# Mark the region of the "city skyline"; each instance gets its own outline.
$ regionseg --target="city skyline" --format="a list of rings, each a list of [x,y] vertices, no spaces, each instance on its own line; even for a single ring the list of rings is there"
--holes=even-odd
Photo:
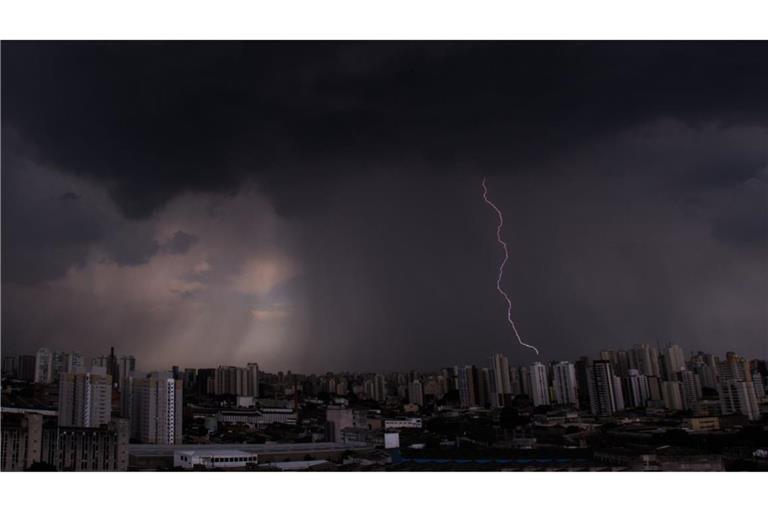
[[[427,373],[446,368],[469,366],[480,368],[494,366],[493,357],[502,356],[510,367],[527,367],[535,364],[554,365],[561,363],[572,363],[585,358],[593,361],[608,360],[606,354],[631,353],[642,347],[647,347],[653,350],[659,355],[663,355],[665,350],[672,348],[680,351],[681,360],[685,362],[701,355],[712,356],[718,358],[734,353],[748,361],[761,361],[765,359],[727,349],[721,353],[710,353],[695,349],[683,348],[677,343],[669,342],[663,345],[659,344],[639,343],[628,346],[612,347],[605,347],[595,353],[580,354],[573,358],[538,358],[534,356],[526,360],[516,360],[509,352],[499,351],[480,356],[475,360],[466,360],[434,365],[426,367],[375,368],[327,368],[307,371],[288,367],[269,367],[259,366],[261,372],[275,375],[286,372],[301,375],[348,374],[362,375],[371,374],[388,374],[407,373],[415,371]],[[208,361],[202,365],[193,365],[173,364],[168,366],[136,363],[136,358],[132,355],[118,351],[114,353],[120,375],[124,373],[125,361],[130,360],[130,371],[145,374],[170,371],[175,368],[181,371],[188,369],[210,369],[232,367],[244,367],[252,364],[259,365],[257,361],[232,360],[224,361]],[[74,356],[80,361],[75,367],[84,370],[91,368],[103,368],[109,371],[109,351],[105,354],[90,356],[76,350],[68,351],[56,351],[44,346],[28,354],[3,354],[3,358],[13,359],[17,366],[19,357],[29,357],[36,358],[41,351],[46,351],[48,357],[59,356],[61,363],[61,372],[71,371],[72,367],[68,361]],[[656,360],[654,374],[661,374],[660,362]],[[46,380],[50,382],[56,380],[51,376]],[[663,369],[669,374],[675,370]],[[638,366],[629,369],[640,369]],[[648,371],[647,367],[642,369]]]

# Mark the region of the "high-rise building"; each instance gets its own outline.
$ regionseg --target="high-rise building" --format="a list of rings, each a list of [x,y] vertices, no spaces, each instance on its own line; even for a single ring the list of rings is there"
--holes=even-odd
[[[41,461],[42,447],[43,416],[35,413],[10,413],[2,412],[2,427],[0,431],[2,442],[0,453],[0,470],[5,471],[23,471],[35,463]]]
[[[55,383],[58,382],[60,374],[65,372],[66,364],[66,354],[61,352],[52,352],[52,359],[51,372],[52,370],[51,382]]]
[[[751,420],[756,420],[760,418],[760,413],[754,386],[751,382],[732,380],[728,380],[720,384],[719,390],[722,414],[726,415],[738,413],[747,417]]]
[[[693,369],[694,373],[698,376],[701,386],[704,387],[716,390],[718,385],[717,378],[717,371],[715,367],[710,366],[702,361],[700,362],[694,362]]]
[[[604,360],[597,360],[592,362],[588,385],[589,386],[590,406],[592,414],[599,416],[610,416],[614,414],[617,409],[615,401],[614,377],[610,361]]]
[[[379,402],[385,402],[387,397],[387,392],[386,381],[385,376],[381,374],[376,374],[373,379],[374,385],[374,399]]]
[[[102,367],[106,369],[108,367],[109,361],[109,357],[105,355],[101,355],[91,359],[91,366],[94,367]]]
[[[456,367],[450,368],[442,368],[440,371],[440,376],[444,379],[445,392],[446,394],[452,391],[458,390],[457,378]]]
[[[617,352],[615,357],[616,361],[616,366],[614,370],[616,374],[620,377],[624,378],[628,377],[628,372],[632,367],[630,361],[630,357],[628,352],[623,350]]]
[[[247,390],[249,394],[248,396],[258,397],[260,396],[259,383],[259,367],[257,363],[247,363],[248,388]]]
[[[585,410],[590,410],[591,404],[589,390],[589,376],[591,372],[591,362],[588,357],[583,357],[574,363],[577,383],[578,403],[580,409]]]
[[[728,352],[726,355],[726,360],[719,362],[718,367],[720,382],[726,382],[730,380],[743,381],[750,381],[752,376],[749,361],[742,357],[732,352]]]
[[[80,368],[77,373],[61,373],[59,380],[59,426],[66,427],[96,427],[111,422],[111,401],[112,377],[106,374],[104,368],[95,368],[84,370]]]
[[[120,378],[118,383],[118,387],[121,386],[124,377],[136,371],[136,360],[134,356],[130,355],[121,355],[118,360],[118,371]]]
[[[476,386],[477,392],[477,399],[478,405],[485,407],[493,407],[492,400],[493,399],[492,394],[493,380],[490,369],[486,368],[481,368],[477,373],[477,382]]]
[[[553,379],[555,394],[555,402],[559,404],[577,406],[578,402],[576,372],[573,364],[566,361],[555,364],[553,368],[554,372],[554,379]]]
[[[424,395],[422,383],[418,380],[413,380],[408,386],[408,392],[409,402],[420,406],[424,406]]]
[[[376,392],[375,389],[375,385],[373,379],[366,379],[363,383],[363,388],[365,396],[370,399],[375,399]]]
[[[610,362],[612,371],[616,372],[617,361],[616,352],[612,350],[605,350],[600,352],[600,359],[605,360]]]
[[[621,377],[614,375],[613,378],[613,387],[614,397],[615,411],[621,411],[625,409],[624,395],[624,391]]]
[[[131,428],[131,435],[135,436],[137,431],[137,427],[135,423],[137,420],[134,397],[135,388],[134,384],[136,380],[143,377],[139,375],[134,371],[132,371],[122,375],[120,389],[120,417],[125,418],[130,420]]]
[[[752,382],[755,389],[755,393],[758,403],[764,400],[766,393],[764,381],[762,374],[755,372],[752,376]]]
[[[475,407],[478,405],[476,387],[476,371],[474,366],[466,366],[458,369],[458,380],[460,403],[462,407]]]
[[[183,374],[183,386],[185,395],[189,395],[193,394],[197,386],[197,369],[193,368],[185,368]]]
[[[639,370],[644,375],[649,377],[654,376],[658,377],[660,376],[658,351],[652,346],[645,344],[641,344],[639,345],[635,345],[630,353],[630,366]]]
[[[658,402],[662,401],[661,381],[660,377],[654,376],[647,376],[649,395],[649,400],[651,401]]]
[[[128,467],[128,426],[126,420],[116,420],[99,427],[77,427],[57,425],[56,418],[33,413],[12,413],[2,412],[2,471],[22,471],[28,469],[35,463],[46,463],[58,471],[125,471]]]
[[[692,371],[688,370],[684,370],[678,373],[682,384],[684,408],[687,410],[693,410],[698,402],[702,397],[702,386],[698,375]]]
[[[447,392],[446,387],[446,383],[442,375],[428,377],[426,381],[423,385],[423,394],[426,396],[431,396],[437,399],[441,399]]]
[[[107,374],[111,376],[113,380],[113,385],[117,387],[120,377],[120,369],[119,365],[118,360],[114,352],[114,347],[110,347],[110,353],[107,359]]]
[[[532,392],[531,388],[532,384],[530,368],[529,366],[522,366],[519,368],[520,378],[521,393],[531,398]]]
[[[20,380],[31,382],[35,380],[36,362],[36,357],[31,355],[22,355],[18,357],[17,376]]]
[[[82,354],[79,352],[73,352],[75,351],[63,354],[64,362],[62,371],[68,373],[77,373],[83,369],[84,369],[84,363]]]
[[[649,393],[648,378],[644,375],[640,374],[639,370],[635,369],[629,369],[628,376],[624,380],[624,400],[626,408],[645,408],[649,397]]]
[[[667,347],[664,351],[664,356],[665,368],[667,379],[671,381],[678,380],[680,377],[678,373],[686,369],[684,352],[680,346],[673,344]]]
[[[44,456],[44,461],[50,463],[60,471],[126,471],[128,466],[129,425],[126,419],[115,419],[107,424],[92,428],[78,427],[60,427],[56,429],[43,429],[42,449]]]
[[[228,394],[240,396],[251,396],[258,397],[259,393],[259,369],[257,363],[248,363],[247,367],[221,366],[215,371],[214,382],[214,394],[219,395]]]
[[[491,358],[491,374],[492,378],[491,387],[491,405],[494,407],[502,407],[511,402],[512,396],[512,386],[510,378],[510,368],[508,358],[502,354],[494,354]]]
[[[181,442],[182,436],[182,395],[183,383],[179,380],[174,379],[170,372],[155,372],[150,374],[145,378],[134,380],[133,385],[133,412],[132,423],[136,431],[134,435],[141,442],[153,444],[177,444]]]
[[[210,394],[214,394],[215,382],[216,369],[212,368],[202,368],[197,370],[195,393],[200,396]]]
[[[664,408],[671,410],[684,410],[685,406],[683,395],[682,383],[678,381],[663,381],[661,384],[662,399],[664,403]]]
[[[36,352],[35,372],[34,383],[41,383],[45,384],[53,382],[53,354],[48,348],[41,348]]]
[[[510,366],[510,370],[509,374],[511,390],[511,395],[513,398],[518,395],[523,394],[521,375],[518,367],[514,366]]]
[[[18,360],[16,356],[3,356],[2,361],[2,376],[5,377],[15,378],[18,372],[17,368],[17,364]]]
[[[531,399],[534,406],[549,405],[550,403],[547,369],[548,368],[540,362],[536,362],[529,367],[531,382]]]

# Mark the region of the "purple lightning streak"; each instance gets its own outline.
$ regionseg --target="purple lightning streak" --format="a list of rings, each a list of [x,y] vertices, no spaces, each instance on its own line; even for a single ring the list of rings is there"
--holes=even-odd
[[[504,257],[499,267],[498,276],[496,284],[497,291],[503,296],[506,301],[508,306],[507,311],[507,319],[513,330],[519,344],[525,347],[532,349],[538,356],[539,350],[535,347],[523,342],[517,330],[511,314],[512,304],[509,297],[506,292],[502,289],[501,284],[504,268],[509,258],[508,248],[507,243],[501,238],[501,232],[504,222],[502,213],[499,209],[487,196],[488,192],[486,185],[486,179],[482,178],[483,199],[496,213],[499,220],[497,227],[497,240],[504,250]]]

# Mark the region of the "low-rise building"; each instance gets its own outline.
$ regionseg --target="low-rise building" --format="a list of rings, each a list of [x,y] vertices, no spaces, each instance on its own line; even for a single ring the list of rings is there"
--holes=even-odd
[[[695,417],[686,419],[686,426],[690,429],[694,431],[716,431],[720,430],[720,419],[717,417]]]
[[[281,423],[291,425],[296,425],[297,421],[297,415],[292,409],[282,408],[265,408],[254,410],[223,410],[218,413],[216,417],[218,423],[246,424],[255,428],[262,428],[273,423]]]
[[[250,465],[258,464],[258,454],[240,450],[216,449],[203,449],[201,450],[178,450],[174,451],[174,467],[185,469],[191,469],[198,467],[209,469],[242,469]]]
[[[384,430],[394,429],[413,428],[418,429],[422,429],[422,418],[398,418],[394,419],[384,419]]]

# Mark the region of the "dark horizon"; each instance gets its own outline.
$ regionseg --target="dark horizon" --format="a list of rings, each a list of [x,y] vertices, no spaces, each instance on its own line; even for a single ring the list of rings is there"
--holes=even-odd
[[[32,354],[40,347],[98,355],[102,346],[135,355],[141,367],[207,367],[239,361],[306,373],[325,369],[442,367],[431,361],[474,364],[499,351],[515,362],[569,360],[659,340],[722,356],[729,349],[749,358],[768,359],[768,46],[763,42],[109,42],[2,42],[2,353]],[[481,198],[481,177],[505,218],[504,236],[511,249],[503,280],[522,339],[541,348],[540,358],[517,344],[494,284],[501,252],[495,238],[496,219]]]

